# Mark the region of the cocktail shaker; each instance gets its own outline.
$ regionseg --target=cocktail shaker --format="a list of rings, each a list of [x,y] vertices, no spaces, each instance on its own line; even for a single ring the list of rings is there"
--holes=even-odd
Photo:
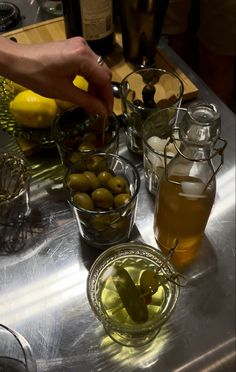
[[[155,57],[156,47],[158,43],[161,35],[161,31],[169,0],[119,0],[120,16],[122,39],[123,49],[123,53],[126,60],[131,62],[140,67],[155,66]]]

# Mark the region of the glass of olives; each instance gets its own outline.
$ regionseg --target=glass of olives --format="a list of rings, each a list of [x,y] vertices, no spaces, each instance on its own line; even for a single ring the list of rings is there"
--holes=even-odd
[[[140,177],[135,167],[126,159],[119,155],[108,153],[97,153],[84,155],[79,161],[69,168],[65,178],[65,186],[68,192],[68,199],[78,224],[81,237],[87,244],[101,249],[105,249],[115,244],[128,241],[134,224],[138,194],[140,186]]]
[[[119,122],[115,114],[106,117],[102,117],[98,115],[88,116],[82,108],[74,106],[65,110],[56,117],[52,127],[52,136],[57,146],[61,161],[65,166],[70,167],[80,159],[84,155],[100,152],[118,153],[119,137]]]
[[[172,107],[179,107],[181,104],[183,93],[183,83],[176,74],[162,69],[152,68],[142,68],[144,69],[137,70],[129,74],[122,80],[120,89],[123,115],[123,119],[127,145],[131,152],[142,155],[143,151],[142,136],[142,131],[146,120],[152,115],[152,121],[155,121],[155,115],[160,109]]]
[[[136,347],[144,345],[152,341],[158,333],[161,327],[168,319],[174,310],[179,294],[179,281],[173,266],[158,249],[139,242],[130,242],[113,246],[102,253],[95,261],[90,269],[87,281],[87,296],[91,307],[96,316],[101,322],[107,334],[115,341],[123,345],[128,346]]]

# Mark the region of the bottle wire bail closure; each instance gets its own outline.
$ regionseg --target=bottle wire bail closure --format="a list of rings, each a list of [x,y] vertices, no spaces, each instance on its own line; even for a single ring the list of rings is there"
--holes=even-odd
[[[167,142],[164,149],[164,158],[165,176],[167,181],[174,184],[180,185],[180,183],[169,179],[167,163],[167,148],[170,143],[173,143],[176,150],[180,156],[189,161],[196,162],[203,162],[212,160],[212,159],[218,155],[220,156],[220,162],[219,164],[206,184],[203,191],[207,188],[210,183],[215,176],[217,174],[224,163],[224,151],[227,145],[227,141],[226,140],[219,137],[214,145],[212,154],[208,157],[199,159],[187,157],[187,156],[183,154],[178,145],[178,141],[180,141],[180,127],[176,125],[173,129],[172,132],[171,136]],[[219,147],[214,146],[220,142],[224,143]],[[176,137],[175,133],[177,133]]]

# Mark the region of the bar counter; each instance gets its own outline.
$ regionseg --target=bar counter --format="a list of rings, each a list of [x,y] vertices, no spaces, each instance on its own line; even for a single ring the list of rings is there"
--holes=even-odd
[[[137,349],[124,347],[111,341],[90,309],[86,294],[86,280],[90,266],[101,251],[85,246],[80,240],[77,226],[63,193],[62,179],[64,172],[56,149],[27,158],[32,170],[31,190],[31,214],[24,228],[24,232],[15,243],[15,249],[20,251],[4,253],[0,250],[0,323],[14,329],[26,338],[31,345],[38,372],[86,372],[132,372],[147,371],[174,372],[201,371],[230,372],[235,369],[235,126],[235,116],[204,83],[166,44],[160,46],[170,59],[198,87],[198,96],[193,100],[212,102],[219,106],[222,119],[222,137],[228,141],[224,156],[224,164],[217,176],[217,193],[215,203],[209,219],[199,254],[195,261],[184,269],[184,273],[189,279],[188,285],[181,289],[179,299],[174,313],[151,344]],[[133,162],[139,170],[141,178],[141,185],[136,218],[131,240],[138,240],[157,247],[153,233],[153,217],[154,201],[145,188],[143,175],[142,158],[131,154],[126,147],[124,134],[121,128],[119,153]],[[21,153],[15,138],[1,130],[0,135],[1,151]]]

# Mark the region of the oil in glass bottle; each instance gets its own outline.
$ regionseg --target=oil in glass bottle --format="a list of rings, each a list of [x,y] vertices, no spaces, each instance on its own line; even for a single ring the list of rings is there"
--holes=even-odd
[[[215,145],[220,137],[221,123],[219,110],[215,105],[206,103],[197,103],[189,106],[178,128],[173,131],[173,139],[177,150],[177,154],[166,167],[162,177],[156,201],[154,219],[154,232],[156,241],[162,250],[166,253],[177,243],[176,252],[186,253],[188,255],[196,251],[203,237],[205,228],[214,202],[216,190],[216,183],[215,172],[212,161],[214,156],[220,153],[222,154],[222,150],[215,149]],[[222,139],[225,148],[226,143]],[[176,137],[174,133],[179,133]],[[221,165],[223,161],[221,158]]]

